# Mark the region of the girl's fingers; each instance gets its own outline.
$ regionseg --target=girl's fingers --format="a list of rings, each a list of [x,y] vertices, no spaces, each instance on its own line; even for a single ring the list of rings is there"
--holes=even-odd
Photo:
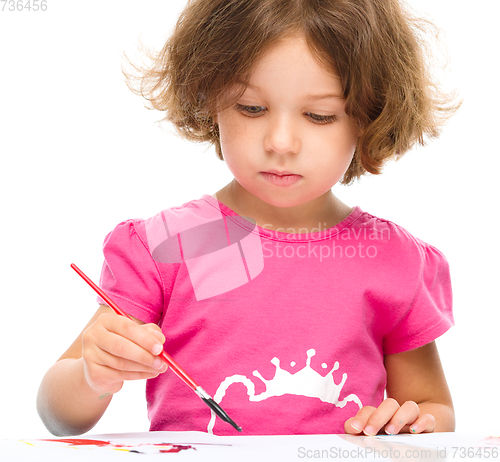
[[[346,434],[358,434],[362,433],[367,421],[376,410],[376,408],[371,406],[363,406],[354,417],[347,420],[344,425],[344,429]]]
[[[419,418],[420,412],[418,405],[412,401],[406,401],[398,410],[394,415],[390,421],[385,427],[385,432],[390,435],[397,434],[403,431],[408,431],[408,424],[412,424]]]
[[[112,332],[125,338],[151,353],[153,355],[158,355],[163,349],[163,343],[165,339],[162,333],[157,330],[160,328],[149,325],[140,325],[130,319],[123,317],[118,317],[112,314],[107,315],[102,315],[103,319],[103,327]]]
[[[99,341],[96,360],[100,364],[106,365],[114,369],[134,371],[149,371],[149,369],[161,369],[163,362],[161,358],[152,354],[133,342],[119,335],[110,332]]]
[[[383,427],[387,434],[391,435],[403,432],[418,433],[433,432],[435,428],[435,418],[430,414],[420,415],[420,410],[417,404],[412,401],[407,401],[401,406],[393,398],[388,398],[382,402],[378,408],[367,406],[363,407],[354,417],[347,420],[344,425],[345,432],[349,434],[364,434],[368,436],[376,435]]]
[[[119,381],[128,380],[135,380],[148,379],[153,378],[157,376],[162,372],[158,371],[146,372],[134,371],[130,371],[116,370],[111,368],[107,366],[99,366],[102,368],[101,372],[104,382],[108,376],[111,379],[116,379],[117,376],[119,376],[121,380]]]
[[[394,399],[390,398],[386,398],[380,405],[372,414],[366,424],[362,429],[364,434],[368,436],[372,436],[377,434],[391,419],[400,409],[398,402]]]
[[[435,428],[435,419],[433,415],[429,414],[424,414],[417,419],[409,428],[409,431],[416,434],[419,433],[433,432]]]
[[[160,372],[144,372],[122,371],[116,370],[106,366],[99,365],[94,363],[95,364],[86,365],[85,370],[85,377],[89,385],[95,390],[104,395],[113,394],[119,391],[122,387],[125,380],[134,380],[149,379],[157,377]]]
[[[160,357],[151,355],[133,344],[130,347],[130,354],[126,353],[127,348],[124,347],[120,349],[120,355],[116,355],[112,347],[108,350],[104,348],[96,351],[93,361],[98,365],[105,366],[117,371],[130,372],[161,373],[165,371],[167,367],[165,363]],[[150,361],[149,357],[153,358],[152,362]]]
[[[117,358],[108,365],[99,353],[100,350],[107,352],[113,357],[118,358],[145,365],[149,368],[162,370],[162,361],[158,356],[163,349],[162,342],[164,338],[163,334],[150,326],[138,325],[133,320],[112,315],[102,315],[97,322],[84,332],[82,339],[83,345],[83,354],[85,359],[95,360],[95,354],[100,357],[100,364],[106,364],[115,369],[130,370],[139,370],[130,367],[130,363],[124,360],[120,365]]]
[[[167,364],[158,356],[163,350],[163,345],[165,338],[158,326],[149,324],[139,324],[128,318],[117,316],[111,313],[101,314],[98,319],[85,330],[82,336],[82,354],[86,381],[95,390],[106,394],[118,392],[122,386],[124,380],[131,380],[148,379],[156,377],[167,369]]]
[[[146,324],[141,326],[141,328],[145,329],[152,333],[159,341],[162,345],[163,345],[166,339],[159,326],[155,324]]]

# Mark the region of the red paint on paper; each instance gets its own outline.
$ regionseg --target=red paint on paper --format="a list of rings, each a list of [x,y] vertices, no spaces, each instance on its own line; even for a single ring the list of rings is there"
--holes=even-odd
[[[192,449],[197,449],[192,447],[194,446],[188,445],[182,445],[172,444],[170,448],[162,449],[160,449],[159,453],[177,453],[183,450]]]
[[[44,439],[41,441],[49,441],[56,442],[67,443],[73,446],[87,446],[94,445],[100,447],[108,446],[112,444],[108,441],[97,440],[85,439],[76,439],[71,438],[67,439]],[[122,447],[118,445],[114,445],[112,446]]]
[[[128,445],[116,444],[109,441],[86,439],[64,438],[62,439],[44,439],[40,441],[44,441],[66,443],[72,446],[92,446],[101,447],[122,448],[130,448],[140,446],[148,446],[148,444]],[[161,446],[158,448],[160,453],[177,453],[184,450],[191,449],[197,450],[192,445],[185,445],[165,443],[158,443],[151,446]],[[136,452],[140,453],[140,451],[129,449],[129,452]]]

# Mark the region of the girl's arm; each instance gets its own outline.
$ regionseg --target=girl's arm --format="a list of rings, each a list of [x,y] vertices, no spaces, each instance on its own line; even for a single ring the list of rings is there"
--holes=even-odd
[[[157,355],[162,350],[157,345],[162,345],[165,339],[158,326],[118,316],[107,305],[101,305],[90,321],[75,341],[57,362],[47,371],[40,385],[37,400],[37,410],[43,422],[50,432],[58,436],[65,436],[81,434],[91,429],[103,415],[111,400],[112,394],[120,390],[124,381],[156,377],[160,373],[165,371],[166,367]],[[155,368],[160,360],[161,366]]]
[[[450,432],[455,430],[455,418],[451,396],[446,381],[435,342],[431,342],[425,346],[406,352],[385,356],[385,365],[387,372],[387,397],[378,408],[367,406],[363,407],[356,415],[345,422],[345,433],[374,435],[384,430],[387,434],[395,434],[403,432],[419,433],[426,432]]]

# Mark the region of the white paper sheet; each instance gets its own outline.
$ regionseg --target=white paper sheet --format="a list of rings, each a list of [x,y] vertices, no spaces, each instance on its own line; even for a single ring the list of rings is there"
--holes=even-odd
[[[79,461],[106,462],[135,460],[142,461],[148,458],[189,461],[234,461],[271,462],[310,460],[342,460],[379,461],[383,460],[402,461],[431,461],[471,460],[467,455],[480,456],[472,458],[492,461],[499,460],[500,447],[496,445],[497,439],[486,440],[486,436],[466,436],[453,433],[439,433],[423,435],[404,435],[371,437],[344,435],[297,435],[275,436],[241,436],[221,437],[199,432],[149,432],[141,433],[98,435],[87,435],[74,439],[95,440],[98,444],[75,445],[60,439],[56,441],[32,440],[0,440],[0,460],[11,462],[56,462]],[[457,452],[450,449],[456,447],[497,449],[497,458],[490,450],[490,456],[486,457],[486,449],[480,449],[484,452]]]

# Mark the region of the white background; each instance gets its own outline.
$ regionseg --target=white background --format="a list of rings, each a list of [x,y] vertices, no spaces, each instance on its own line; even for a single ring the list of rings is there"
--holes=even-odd
[[[0,437],[40,438],[49,436],[35,410],[36,393],[43,374],[68,347],[97,308],[93,291],[68,267],[74,261],[94,280],[100,279],[103,237],[123,219],[148,217],[165,208],[214,193],[233,178],[223,162],[217,159],[212,148],[183,141],[156,124],[162,114],[144,109],[143,100],[130,92],[121,79],[122,52],[134,57],[139,37],[149,46],[160,47],[184,4],[184,0],[104,1],[48,0],[47,12],[0,12],[0,50],[1,258],[2,321],[0,325]],[[458,431],[500,435],[498,361],[500,306],[497,291],[499,283],[498,155],[498,15],[500,11],[498,0],[471,1],[459,0],[410,0],[413,6],[435,22],[444,32],[443,39],[451,59],[445,83],[450,88],[458,88],[465,104],[447,126],[440,139],[407,154],[400,162],[389,164],[382,176],[365,178],[349,187],[336,186],[333,191],[346,203],[391,220],[443,251],[451,264],[456,326],[437,341],[455,404]],[[127,383],[92,433],[148,431],[143,383]]]

